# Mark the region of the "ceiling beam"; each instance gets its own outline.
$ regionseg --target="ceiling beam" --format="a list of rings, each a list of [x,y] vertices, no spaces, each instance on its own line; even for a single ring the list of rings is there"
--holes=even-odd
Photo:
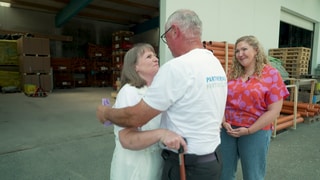
[[[90,17],[96,20],[107,21],[107,22],[119,24],[124,25],[138,24],[139,22],[129,20],[126,18],[119,18],[114,16],[98,15],[100,14],[90,13],[79,12],[78,16],[84,18],[90,18]]]
[[[136,13],[132,13],[127,11],[119,10],[112,8],[105,7],[94,5],[89,5],[85,8],[90,9],[101,11],[107,12],[120,14],[122,16],[127,16],[131,17],[133,16],[138,17],[142,17],[142,15]]]
[[[134,32],[134,34],[139,34],[149,30],[154,29],[159,27],[159,17],[156,17],[152,19],[136,25],[130,28],[130,30]]]
[[[92,0],[71,0],[68,5],[57,14],[55,18],[55,23],[56,27],[60,27],[70,19],[74,16],[81,10],[87,6]]]
[[[99,1],[81,0],[28,0],[0,0],[6,2],[11,2],[11,7],[15,8],[19,8],[29,10],[55,14],[55,21],[54,19],[55,27],[59,28],[69,21],[72,18],[76,16],[78,17],[119,24],[133,26],[151,20],[156,16],[160,16],[157,14],[159,10],[157,6],[148,5],[139,1],[127,0],[101,0]],[[72,3],[76,5],[70,10],[64,10],[71,7]],[[63,11],[67,11],[67,15],[61,16]]]
[[[43,12],[49,12],[54,13],[60,10],[61,9],[48,5],[46,5],[37,3],[22,1],[13,0],[15,1],[11,1],[11,7],[15,8],[30,9],[31,9]]]
[[[130,7],[134,7],[148,10],[157,11],[159,10],[159,8],[150,6],[143,4],[138,3],[126,0],[103,0],[107,2],[112,2],[118,4],[119,4]]]

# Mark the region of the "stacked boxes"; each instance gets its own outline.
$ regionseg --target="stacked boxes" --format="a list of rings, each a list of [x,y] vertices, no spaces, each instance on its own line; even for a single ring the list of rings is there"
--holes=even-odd
[[[0,86],[3,87],[8,87],[13,86],[20,89],[20,73],[17,71],[10,71],[0,70]]]
[[[16,40],[0,40],[0,87],[8,87],[12,86],[18,89],[20,89],[20,80],[21,82],[18,63],[18,59],[17,42]]]
[[[112,49],[115,50],[129,50],[132,46],[133,45],[131,41],[131,39],[134,34],[133,32],[129,31],[117,31],[112,34]]]
[[[291,76],[295,76],[299,77],[300,75],[304,75],[308,74],[309,60],[310,60],[311,50],[310,48],[300,47],[293,47],[289,48],[285,48],[269,49],[269,56],[271,56],[282,60],[283,61],[283,65],[286,70]]]
[[[72,58],[51,58],[51,64],[53,72],[54,78],[54,88],[67,88],[80,87],[97,86],[102,87],[107,86],[111,86],[110,80],[111,76],[110,63],[111,60],[103,56],[101,57],[96,57],[82,58],[78,57]]]
[[[49,39],[43,38],[26,37],[22,37],[17,40],[18,53],[19,52],[20,54],[29,55],[38,55],[49,56],[50,54],[50,46]]]
[[[21,83],[22,87],[29,84],[32,84],[43,89],[48,92],[52,91],[52,76],[50,66],[50,46],[49,39],[41,38],[26,37],[22,37],[17,40],[17,47],[19,56],[19,60],[20,72],[22,75]]]
[[[205,48],[212,51],[215,56],[217,57],[224,68],[225,72],[228,72],[228,70],[231,66],[232,65],[232,61],[234,54],[234,44],[230,44],[226,42],[221,42],[207,41],[203,41],[203,44],[204,48]]]
[[[19,58],[19,62],[20,72],[26,74],[31,74],[38,73],[49,74],[50,72],[50,59],[49,55],[45,56],[31,55],[20,55]]]
[[[117,31],[112,34],[112,71],[113,69],[112,76],[112,84],[115,89],[118,89],[117,86],[116,82],[120,80],[120,76],[125,54],[131,47],[132,49],[133,44],[131,41],[131,39],[134,34],[133,32],[129,31]]]
[[[0,65],[18,65],[18,58],[17,45],[17,41],[15,40],[0,40]]]

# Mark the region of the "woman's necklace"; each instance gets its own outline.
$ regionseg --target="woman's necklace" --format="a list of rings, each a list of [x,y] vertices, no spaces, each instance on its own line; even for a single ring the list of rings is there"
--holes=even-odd
[[[250,78],[254,73],[254,71],[248,73],[244,73],[244,74],[242,78],[243,82],[246,82],[250,80]]]

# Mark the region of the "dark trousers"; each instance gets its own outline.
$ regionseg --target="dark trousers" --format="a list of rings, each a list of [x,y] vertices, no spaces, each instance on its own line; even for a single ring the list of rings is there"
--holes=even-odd
[[[184,155],[185,162],[186,180],[219,180],[222,168],[221,153],[218,146],[215,152],[208,155],[201,156],[193,155],[188,154]],[[162,156],[165,161],[162,176],[162,180],[180,180],[179,155],[173,152],[166,150],[162,150]]]

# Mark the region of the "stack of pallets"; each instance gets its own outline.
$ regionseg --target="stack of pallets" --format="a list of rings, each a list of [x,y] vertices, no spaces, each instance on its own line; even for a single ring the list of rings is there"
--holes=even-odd
[[[111,81],[112,79],[112,87],[113,85],[114,89],[117,89],[116,81],[120,80],[121,72],[125,54],[129,49],[133,47],[132,37],[134,36],[134,32],[130,31],[121,30],[113,33],[112,34],[112,61],[111,66],[112,72],[112,76]]]
[[[292,47],[290,48],[285,48],[269,49],[269,56],[276,57],[274,58],[280,59],[283,61],[283,65],[286,70],[291,76],[295,77],[299,77],[300,75],[304,75],[308,74],[309,61],[310,59],[311,50],[310,48],[300,47]]]
[[[6,90],[7,86],[8,88],[13,87],[16,89],[20,89],[20,85],[21,81],[19,69],[19,58],[17,48],[17,44],[16,40],[0,40],[0,92],[2,88],[2,92],[7,92]]]

